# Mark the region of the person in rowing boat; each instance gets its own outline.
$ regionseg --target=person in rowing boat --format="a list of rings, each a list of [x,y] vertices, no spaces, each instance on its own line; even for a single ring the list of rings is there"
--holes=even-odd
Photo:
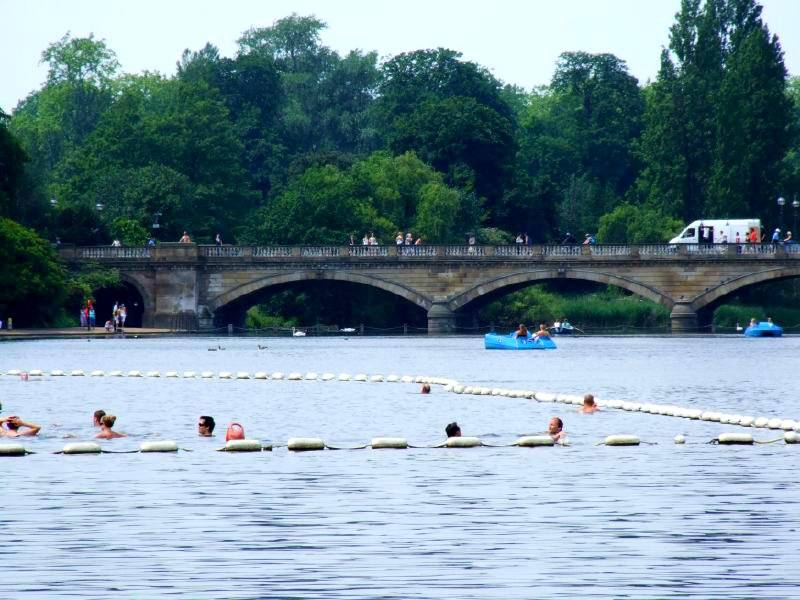
[[[541,323],[538,331],[533,335],[535,341],[541,338],[549,338],[550,335],[545,323]]]
[[[525,325],[521,323],[520,323],[515,333],[515,337],[518,338],[527,339],[528,335],[528,331]]]

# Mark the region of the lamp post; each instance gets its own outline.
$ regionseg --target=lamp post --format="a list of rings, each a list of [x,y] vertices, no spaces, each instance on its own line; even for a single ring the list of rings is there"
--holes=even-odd
[[[800,202],[797,198],[797,194],[792,202],[793,214],[793,229],[794,235],[797,235],[798,231],[797,232],[798,212],[798,208],[800,208]]]
[[[783,217],[783,213],[786,202],[785,198],[779,197],[777,200],[777,204],[779,208],[779,226],[782,232],[784,230]]]
[[[161,211],[156,211],[153,216],[154,219],[151,227],[153,231],[153,235],[152,236],[155,241],[157,234],[160,229],[159,219],[162,215]]]

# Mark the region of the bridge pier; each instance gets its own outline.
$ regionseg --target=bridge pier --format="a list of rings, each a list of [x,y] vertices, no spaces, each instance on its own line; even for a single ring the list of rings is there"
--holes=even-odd
[[[434,303],[427,314],[428,318],[428,335],[438,335],[454,333],[456,328],[456,314],[448,307],[446,303]]]
[[[695,333],[699,331],[699,322],[697,312],[692,309],[690,304],[686,303],[676,303],[673,308],[670,314],[671,332],[676,334],[687,333]]]

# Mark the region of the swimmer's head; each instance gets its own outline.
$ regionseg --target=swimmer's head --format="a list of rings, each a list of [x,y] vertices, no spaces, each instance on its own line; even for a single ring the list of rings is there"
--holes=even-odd
[[[19,416],[9,416],[7,421],[5,422],[6,426],[9,430],[16,431],[19,429]]]
[[[99,409],[101,410],[96,410],[93,415],[93,423],[95,427],[97,427],[101,425],[101,421],[102,419],[106,414],[105,410]]]
[[[595,402],[593,394],[587,393],[584,397],[583,401],[583,405],[586,407],[593,407],[595,406]]]
[[[114,426],[117,417],[109,414],[105,414],[100,420],[101,425],[111,428]]]
[[[202,436],[212,436],[215,426],[215,421],[212,416],[204,416],[199,417],[198,426],[198,434]]]
[[[422,386],[421,393],[424,394],[429,394],[431,390],[431,386],[429,384],[425,384]]]
[[[551,418],[548,427],[548,432],[551,434],[556,434],[561,432],[563,428],[563,421],[559,417],[555,416]]]
[[[457,422],[452,422],[446,426],[446,434],[448,438],[453,437],[461,437],[461,430]]]

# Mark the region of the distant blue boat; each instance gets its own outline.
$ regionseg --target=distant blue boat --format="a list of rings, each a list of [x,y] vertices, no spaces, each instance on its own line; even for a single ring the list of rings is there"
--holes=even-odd
[[[530,335],[526,338],[517,338],[514,333],[503,335],[495,333],[486,333],[484,340],[486,349],[519,350],[537,350],[556,349],[557,347],[554,341],[550,338],[546,337],[535,339]]]
[[[773,323],[763,321],[753,325],[749,326],[744,330],[744,335],[748,337],[781,337],[783,332],[781,327]]]

